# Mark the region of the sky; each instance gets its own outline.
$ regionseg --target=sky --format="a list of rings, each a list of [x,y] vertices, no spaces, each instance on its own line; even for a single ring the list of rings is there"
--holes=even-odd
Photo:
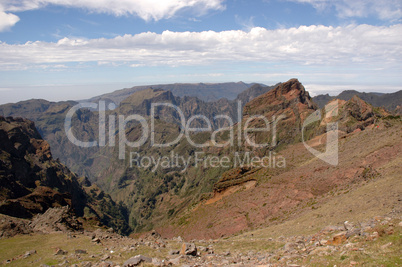
[[[228,82],[256,82],[271,85],[297,77],[312,96],[323,93],[336,94],[343,90],[350,89],[369,92],[394,92],[402,89],[402,0],[196,0],[0,0],[0,104],[35,98],[41,98],[54,101],[83,99],[120,89],[135,86],[167,83]]]

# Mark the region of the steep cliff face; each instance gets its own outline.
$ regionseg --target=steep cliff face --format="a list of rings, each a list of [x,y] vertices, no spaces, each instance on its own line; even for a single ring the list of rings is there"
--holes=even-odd
[[[243,126],[247,121],[250,128],[266,128],[264,120],[252,117],[259,116],[264,116],[270,123],[271,130],[269,133],[265,132],[255,133],[253,138],[255,143],[260,144],[270,142],[273,144],[271,148],[276,146],[288,144],[300,141],[302,124],[308,115],[318,109],[317,105],[314,103],[302,84],[296,79],[292,79],[284,83],[278,85],[273,89],[247,103],[243,110]]]
[[[117,209],[114,215],[112,211],[117,205],[111,199],[94,185],[91,185],[87,179],[78,177],[57,160],[53,160],[49,144],[43,140],[35,127],[33,122],[23,118],[0,117],[0,213],[21,218],[32,218],[35,214],[43,213],[48,209],[53,207],[70,206],[76,216],[94,216],[106,224],[115,226],[119,225],[127,231],[123,217]]]
[[[45,212],[49,207],[69,205],[74,207],[77,211],[82,210],[85,198],[84,193],[77,182],[68,171],[66,167],[53,160],[50,152],[50,148],[47,142],[42,139],[31,121],[20,119],[6,118],[0,117],[0,138],[2,141],[0,145],[1,153],[0,169],[1,189],[1,200],[0,211],[5,214],[23,218],[31,218],[34,214]]]
[[[267,116],[279,115],[293,112],[293,114],[288,115],[300,115],[311,110],[315,110],[319,107],[314,103],[302,84],[296,79],[292,79],[284,83],[278,85],[273,89],[247,103],[244,108],[244,117],[250,116],[255,114]]]

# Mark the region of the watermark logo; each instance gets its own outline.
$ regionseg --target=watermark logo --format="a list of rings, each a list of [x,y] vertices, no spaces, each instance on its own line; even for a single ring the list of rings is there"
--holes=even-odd
[[[191,166],[197,167],[201,167],[205,169],[210,168],[233,168],[245,166],[268,168],[286,168],[286,159],[281,155],[277,155],[277,153],[273,151],[269,151],[268,154],[261,157],[255,156],[248,152],[241,153],[237,152],[233,153],[234,157],[225,156],[205,155],[205,152],[197,151],[193,155],[183,156],[172,151],[169,155],[162,156],[142,155],[138,152],[130,152],[130,157],[129,162],[131,168],[135,166],[144,169],[150,169],[153,173],[158,169],[176,169],[183,173]]]
[[[338,109],[339,105],[337,100],[335,100],[325,106],[325,118],[326,119],[322,120],[321,110],[318,110],[311,114],[307,118],[303,123],[302,132],[302,140],[304,145],[308,151],[318,158],[327,163],[334,166],[338,166],[338,122],[330,122],[331,118],[338,116]],[[326,147],[325,152],[321,152],[313,148],[306,143],[304,136],[305,128],[309,125],[319,121],[323,121],[327,123],[326,130],[327,128],[326,139]]]
[[[126,159],[126,147],[137,148],[143,146],[149,139],[150,147],[169,147],[177,145],[184,137],[189,144],[196,148],[204,148],[210,146],[219,147],[234,146],[236,143],[238,146],[245,145],[253,148],[276,147],[276,131],[278,122],[285,117],[283,115],[275,117],[270,120],[264,116],[260,115],[249,116],[243,124],[242,117],[242,105],[240,100],[237,104],[237,124],[229,115],[217,115],[212,118],[213,121],[204,115],[194,115],[186,118],[181,108],[170,103],[152,103],[150,109],[150,115],[148,119],[141,115],[137,114],[127,115],[129,116],[111,114],[106,119],[106,112],[107,108],[104,100],[98,103],[81,103],[74,106],[68,111],[65,121],[65,131],[68,138],[73,144],[82,147],[109,146],[115,146],[116,142],[116,137],[118,137],[119,154],[119,159]],[[99,139],[91,141],[82,141],[75,137],[72,130],[72,119],[77,111],[83,108],[87,108],[98,111],[99,117]],[[180,131],[177,137],[172,141],[165,143],[159,143],[155,136],[156,120],[158,117],[158,111],[160,107],[170,109],[178,115],[180,123]],[[140,124],[141,132],[141,136],[135,141],[129,141],[126,135],[127,126],[129,122],[136,122]],[[272,139],[270,142],[258,143],[253,139],[253,135],[258,132],[270,132]],[[211,135],[209,142],[197,143],[193,140],[193,134],[208,131]],[[226,120],[228,126],[216,129],[212,127],[214,120]],[[225,131],[229,133],[228,139],[223,142],[217,140],[217,136],[221,133]],[[193,127],[192,124],[196,121],[201,122],[205,127]],[[259,128],[250,126],[258,120],[263,126]],[[106,121],[109,126],[108,137],[106,133]],[[237,140],[235,140],[235,132],[237,136]]]
[[[80,103],[72,107],[67,113],[64,125],[66,134],[70,142],[80,147],[86,148],[93,147],[118,146],[118,158],[124,161],[129,154],[129,162],[131,167],[135,166],[150,169],[154,172],[158,169],[177,169],[185,171],[191,166],[202,166],[206,168],[221,167],[227,168],[247,165],[256,167],[273,168],[286,168],[285,158],[271,151],[277,144],[277,125],[285,116],[274,116],[270,119],[262,115],[253,115],[243,119],[242,112],[242,105],[240,101],[237,102],[237,117],[235,121],[228,115],[216,115],[211,118],[201,115],[194,115],[186,117],[180,107],[169,103],[151,103],[149,112],[150,116],[145,116],[138,114],[121,115],[116,112],[106,112],[116,109],[116,104],[99,101],[99,103]],[[306,127],[318,121],[323,121],[319,110],[310,115],[303,123],[302,132],[303,143],[307,150],[317,157],[331,165],[338,165],[338,123],[327,122],[327,139],[325,152],[321,152],[308,145],[305,141],[304,131]],[[98,113],[98,140],[83,141],[75,136],[72,129],[73,119],[80,109],[86,108]],[[179,125],[179,131],[173,140],[162,142],[155,137],[157,125],[161,109],[177,114],[176,118]],[[152,155],[142,155],[138,152],[128,151],[129,147],[135,149],[146,145],[152,148],[162,148],[175,147],[183,138],[195,149],[191,155],[180,155],[172,151],[167,155],[158,156]],[[223,148],[223,147],[247,147],[242,153],[231,150],[231,156],[201,155],[205,152],[195,151],[209,147]],[[332,102],[325,107],[326,115],[325,120],[337,115],[338,109],[338,102]],[[210,140],[198,144],[194,139],[195,134],[208,131]],[[128,130],[132,123],[136,123],[136,136],[140,136],[134,141],[130,141],[127,135]],[[262,148],[267,148],[266,155],[259,157],[249,151],[257,150]],[[256,136],[265,134],[272,138],[259,143]],[[225,122],[225,127],[216,128],[217,120]],[[195,122],[204,126],[194,127]],[[225,139],[222,141],[222,133],[225,133]]]

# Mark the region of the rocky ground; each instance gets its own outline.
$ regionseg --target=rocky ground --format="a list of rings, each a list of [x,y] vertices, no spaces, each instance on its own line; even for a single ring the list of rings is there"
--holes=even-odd
[[[125,237],[114,233],[113,229],[107,229],[99,228],[93,231],[81,230],[76,231],[69,227],[60,227],[60,220],[54,217],[63,218],[63,209],[56,209],[53,213],[49,212],[45,214],[40,226],[34,221],[23,226],[23,222],[18,223],[5,216],[0,219],[2,224],[1,233],[3,237],[0,241],[0,263],[9,266],[110,266],[193,266],[376,266],[400,266],[402,262],[402,256],[400,252],[402,247],[402,213],[395,211],[385,216],[378,216],[363,222],[350,222],[346,221],[341,225],[327,226],[320,231],[310,235],[269,238],[261,237],[250,232],[245,234],[223,239],[209,240],[183,240],[180,236],[172,239],[164,239],[155,231],[148,233],[141,238],[135,238]],[[20,230],[19,235],[12,237],[12,227],[6,228],[7,222]],[[20,235],[26,233],[30,235]]]

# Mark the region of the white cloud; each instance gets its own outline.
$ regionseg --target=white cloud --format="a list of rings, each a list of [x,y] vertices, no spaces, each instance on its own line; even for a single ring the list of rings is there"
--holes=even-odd
[[[7,13],[3,11],[2,10],[0,5],[0,32],[10,29],[13,26],[20,20],[19,17],[13,14]]]
[[[0,92],[3,91],[11,91],[14,89],[10,88],[0,88]]]
[[[92,12],[113,14],[118,16],[125,15],[136,15],[147,21],[152,20],[158,20],[172,17],[179,11],[185,9],[190,9],[198,15],[202,15],[209,10],[219,10],[224,9],[223,0],[139,0],[78,0],[3,0],[2,4],[5,10],[15,12],[41,8],[50,4],[74,8],[82,8]]]
[[[277,62],[302,65],[341,66],[345,67],[359,65],[374,66],[378,68],[385,68],[391,66],[401,68],[402,48],[402,23],[391,26],[350,25],[345,27],[303,26],[296,28],[269,30],[264,28],[256,27],[247,32],[238,30],[216,32],[212,31],[196,32],[177,32],[165,31],[161,34],[146,32],[134,35],[119,36],[111,39],[74,39],[64,38],[55,43],[38,41],[21,44],[8,44],[0,41],[0,66],[3,70],[31,68],[41,64],[61,64],[71,62],[96,62],[100,64],[115,63],[137,66],[147,66],[168,65],[172,66],[191,65],[211,65],[217,62]]]
[[[343,17],[366,17],[374,15],[382,20],[392,20],[390,21],[400,20],[402,17],[402,1],[398,0],[284,0],[287,1],[305,3],[311,4],[315,8],[321,11],[325,9],[330,7],[334,7],[338,13],[338,16]]]

